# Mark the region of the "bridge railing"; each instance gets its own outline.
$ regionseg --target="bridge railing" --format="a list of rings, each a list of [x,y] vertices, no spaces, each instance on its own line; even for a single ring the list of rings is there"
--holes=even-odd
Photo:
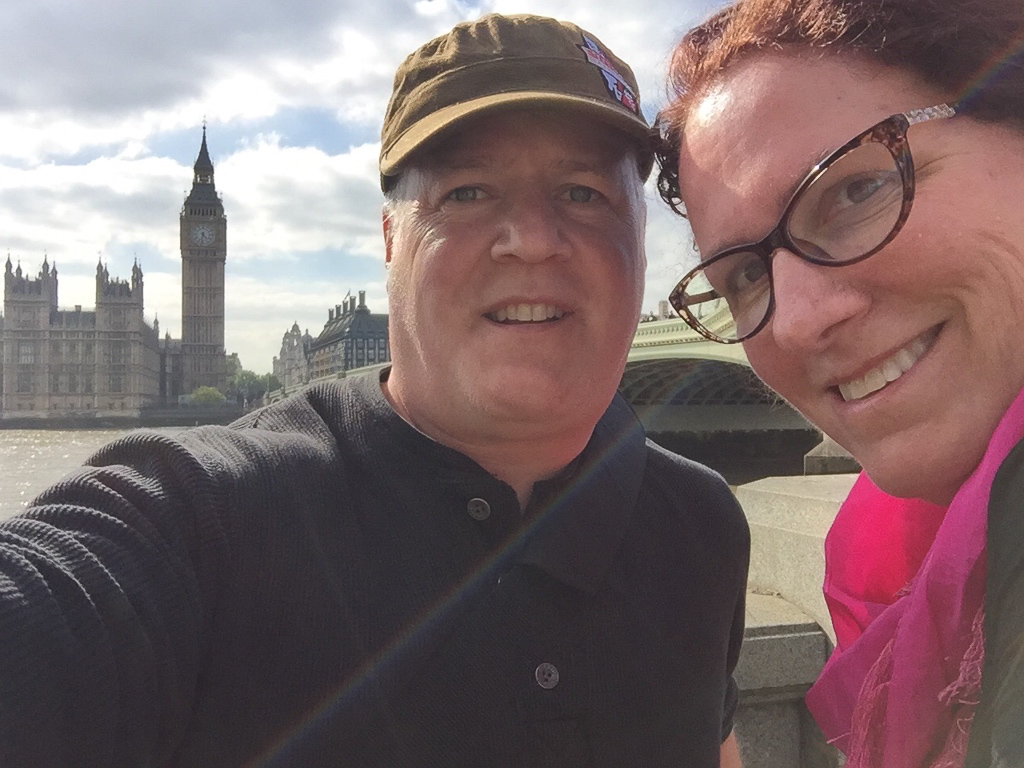
[[[347,378],[348,377],[374,375],[384,368],[390,365],[390,361],[334,373],[314,378],[305,383],[288,388],[283,387],[279,389],[268,392],[264,395],[263,404],[268,404],[280,401],[289,395],[318,383]]]
[[[721,344],[709,341],[688,326],[682,319],[676,318],[643,322],[638,327],[628,357],[628,363],[659,359],[705,359],[742,364],[749,367],[749,363],[741,344]]]
[[[639,324],[632,343],[628,358],[629,363],[660,359],[705,359],[741,364],[750,367],[741,344],[725,345],[708,341],[679,318],[646,321]],[[315,378],[301,385],[274,390],[265,394],[263,403],[267,404],[284,399],[287,395],[313,384],[352,376],[372,375],[391,363],[379,363]]]

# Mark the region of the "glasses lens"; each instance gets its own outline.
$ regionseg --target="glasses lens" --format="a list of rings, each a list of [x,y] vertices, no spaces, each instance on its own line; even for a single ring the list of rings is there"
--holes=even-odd
[[[787,224],[788,234],[805,255],[816,261],[844,262],[862,257],[880,246],[896,228],[904,202],[903,180],[892,154],[881,143],[871,142],[854,148],[837,159],[804,190],[794,204]]]
[[[723,255],[709,261],[683,279],[670,296],[670,302],[688,321],[701,327],[709,334],[721,340],[732,341],[742,338],[754,331],[767,314],[771,297],[771,284],[768,262],[753,252],[740,251]]]

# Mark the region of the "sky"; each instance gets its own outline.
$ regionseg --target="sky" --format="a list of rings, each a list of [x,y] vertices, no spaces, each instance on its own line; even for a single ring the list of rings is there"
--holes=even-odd
[[[328,319],[328,310],[362,289],[372,312],[387,312],[377,164],[380,125],[397,66],[414,49],[460,22],[491,12],[543,14],[569,20],[592,32],[635,69],[644,113],[651,118],[665,101],[664,76],[669,50],[687,28],[713,12],[715,0],[485,0],[182,0],[141,3],[136,0],[4,0],[0,8],[0,232],[0,262],[8,256],[34,277],[45,259],[58,267],[60,307],[95,306],[95,267],[101,259],[112,277],[129,278],[136,259],[144,272],[146,318],[177,339],[181,332],[181,264],[178,220],[206,122],[209,148],[229,224],[226,275],[226,350],[238,354],[244,369],[267,373],[292,323],[316,337]],[[687,225],[656,200],[649,183],[648,263],[644,311],[654,311],[693,257]]]

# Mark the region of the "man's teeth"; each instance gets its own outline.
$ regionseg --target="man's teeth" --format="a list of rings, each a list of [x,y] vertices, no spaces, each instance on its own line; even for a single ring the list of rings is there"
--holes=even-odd
[[[565,313],[561,310],[551,305],[537,304],[518,304],[501,308],[490,314],[493,319],[499,322],[511,321],[522,322],[541,322],[553,319],[560,319]]]
[[[838,386],[840,392],[845,401],[857,400],[878,391],[907,372],[927,350],[933,336],[921,337],[899,351],[880,365],[860,378]]]

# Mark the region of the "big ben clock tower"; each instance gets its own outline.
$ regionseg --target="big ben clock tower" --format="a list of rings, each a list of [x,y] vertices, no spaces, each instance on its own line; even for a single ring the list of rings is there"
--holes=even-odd
[[[214,168],[208,151],[204,124],[201,148],[195,164],[192,189],[185,200],[180,217],[180,242],[182,257],[182,341],[183,393],[191,393],[199,386],[212,386],[222,392],[226,391],[224,336],[225,310],[226,221],[223,204],[214,186]]]

